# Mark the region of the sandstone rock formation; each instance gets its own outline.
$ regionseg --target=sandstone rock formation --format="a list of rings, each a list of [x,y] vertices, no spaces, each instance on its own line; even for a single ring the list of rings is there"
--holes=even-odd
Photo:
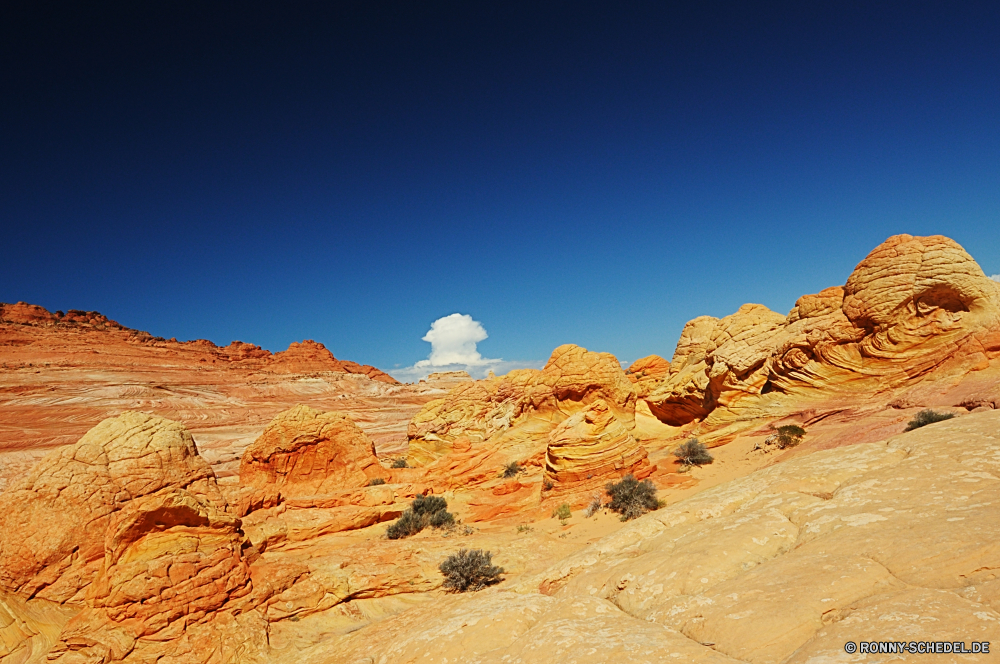
[[[545,367],[478,381],[448,374],[413,385],[394,385],[333,368],[338,361],[320,344],[304,342],[276,355],[249,344],[177,343],[128,330],[92,312],[50,313],[23,303],[1,307],[0,444],[26,446],[0,456],[0,516],[0,664],[159,662],[163,664],[390,662],[735,662],[801,664],[848,661],[845,641],[994,641],[1000,625],[1000,553],[996,512],[1000,499],[1000,284],[985,278],[965,251],[946,238],[897,236],[871,252],[844,285],[801,297],[787,317],[753,304],[725,318],[698,317],[686,326],[671,362],[650,355],[623,371],[614,357],[573,346],[558,347]],[[607,509],[587,517],[579,507],[608,482],[631,471],[658,486],[661,508],[625,525]],[[507,574],[497,587],[466,595],[444,594],[439,564],[460,548],[489,550]],[[384,530],[419,494],[444,497],[457,525],[389,541]],[[193,434],[163,417],[130,412],[106,421],[31,467],[41,437],[54,444],[126,403],[194,422]],[[671,451],[694,435],[714,448],[715,464],[681,472]],[[782,424],[804,426],[803,443],[783,450],[759,445]],[[929,406],[957,417],[902,434],[913,414]],[[410,415],[408,468],[390,467],[407,443],[387,439]],[[925,661],[928,655],[855,656],[864,662]],[[562,502],[574,508],[568,520],[549,517]]]
[[[240,467],[240,482],[242,486],[258,489],[272,487],[285,496],[312,495],[365,486],[371,480],[377,478],[385,479],[388,475],[377,460],[373,443],[347,415],[335,412],[322,413],[303,404],[277,415],[256,441],[245,450]]]
[[[217,657],[226,637],[222,632],[240,624],[242,631],[227,638],[243,645],[266,642],[265,622],[246,613],[270,597],[265,591],[252,598],[251,570],[243,550],[248,546],[238,520],[231,516],[209,465],[199,456],[190,434],[177,423],[142,413],[128,412],[100,423],[75,444],[51,453],[21,482],[0,494],[0,594],[6,619],[0,658],[21,662],[55,661],[75,664],[81,662],[154,661],[162,657],[202,663]]]
[[[179,489],[209,501],[224,504],[210,467],[198,454],[192,438],[180,425],[158,417],[129,412],[98,424],[74,445],[59,449],[43,459],[25,479],[0,494],[0,589],[59,602],[79,601],[103,560],[105,534],[113,517],[130,502],[169,487]]]
[[[444,395],[451,386],[446,384],[401,385],[387,379],[376,369],[337,359],[317,343],[314,350],[325,358],[322,367],[302,365],[303,373],[285,373],[290,364],[281,360],[289,352],[274,354],[258,346],[238,341],[222,348],[207,340],[180,342],[160,338],[121,326],[96,312],[75,311],[50,313],[41,307],[24,303],[0,305],[0,489],[23,476],[49,449],[75,443],[93,424],[129,409],[150,412],[183,423],[197,440],[202,454],[220,477],[237,475],[241,454],[276,414],[297,404],[347,413],[372,439],[381,453],[400,454],[405,450],[407,423],[426,402]]]
[[[425,464],[449,452],[456,438],[465,437],[475,444],[506,434],[510,437],[522,434],[531,441],[544,443],[548,433],[555,424],[600,398],[628,428],[634,424],[635,392],[614,356],[606,353],[595,353],[574,345],[564,345],[556,348],[543,370],[517,370],[501,377],[460,384],[444,398],[430,402],[410,423],[408,433],[410,446],[409,457],[415,464]],[[529,452],[530,442],[520,451]]]
[[[597,400],[585,409],[570,416],[551,431],[546,449],[544,478],[554,486],[547,497],[556,498],[568,493],[585,494],[596,490],[599,495],[608,478],[632,474],[639,478],[647,477],[652,470],[647,458],[647,452],[635,439],[603,400]]]
[[[628,378],[635,386],[637,397],[643,400],[669,374],[670,362],[657,355],[651,355],[635,361],[629,367],[627,371]]]
[[[926,654],[844,657],[846,641],[992,641],[1000,631],[1000,550],[996,545],[1000,529],[994,516],[1000,503],[999,412],[984,412],[926,427],[888,441],[814,453],[714,488],[648,515],[543,571],[471,596],[445,598],[296,654],[297,661],[318,664],[346,661],[470,661],[483,663],[567,661],[588,662],[623,661],[648,663],[670,661],[781,663],[924,661]],[[962,661],[985,662],[995,655],[964,655]]]
[[[703,419],[715,426],[734,420],[780,415],[822,401],[832,407],[836,400],[864,401],[925,400],[938,388],[925,389],[924,378],[930,378],[938,385],[947,385],[946,377],[964,377],[987,368],[1000,356],[1000,290],[958,244],[943,236],[917,237],[902,235],[889,238],[856,267],[846,285],[801,297],[786,318],[759,305],[745,305],[736,314],[719,320],[703,317],[686,325],[666,379],[646,397],[651,411],[667,424],[680,425]],[[989,388],[974,378],[966,382],[970,398],[989,398]]]

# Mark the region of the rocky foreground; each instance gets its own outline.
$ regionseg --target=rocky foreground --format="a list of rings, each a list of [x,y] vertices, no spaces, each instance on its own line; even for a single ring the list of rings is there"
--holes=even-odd
[[[700,317],[687,325],[671,361],[651,355],[623,372],[615,357],[570,345],[557,348],[544,368],[443,387],[391,385],[372,370],[321,370],[297,359],[284,379],[279,354],[240,360],[228,350],[140,339],[92,316],[86,323],[4,322],[5,353],[39,359],[4,371],[6,421],[8,449],[39,456],[38,447],[54,447],[33,466],[7,464],[8,487],[0,495],[0,662],[230,662],[778,662],[923,661],[932,654],[846,654],[846,641],[994,641],[1000,649],[1000,413],[1000,290],[962,248],[947,238],[896,236],[874,250],[843,285],[801,298],[787,317],[752,304],[723,319]],[[439,563],[461,548],[490,550],[505,572],[502,583],[470,594],[445,593]],[[626,524],[606,509],[580,511],[626,473],[657,485],[662,506]],[[385,529],[420,496],[443,496],[458,523],[388,540]],[[113,381],[155,372],[176,378],[169,397],[130,404]],[[406,441],[385,445],[358,404],[365,389],[377,399]],[[673,451],[692,436],[709,445],[715,463],[695,468],[680,465]],[[103,420],[69,445],[36,432],[69,431],[61,405],[81,419]],[[954,417],[905,433],[908,421],[926,407]],[[777,445],[774,428],[790,423],[806,430],[801,444]],[[80,359],[110,337],[119,346],[104,360]],[[228,354],[222,372],[192,368]],[[47,379],[59,396],[76,384],[77,397],[43,396]],[[969,654],[941,661],[988,661],[990,656]],[[560,520],[550,517],[560,505],[573,513]],[[300,400],[311,380],[325,385]],[[240,436],[217,433],[239,425]]]

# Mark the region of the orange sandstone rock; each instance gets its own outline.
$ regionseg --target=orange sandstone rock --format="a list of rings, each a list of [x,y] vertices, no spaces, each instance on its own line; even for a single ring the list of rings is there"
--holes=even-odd
[[[772,417],[824,402],[828,407],[865,402],[927,403],[932,395],[952,387],[954,380],[991,367],[1000,356],[1000,285],[986,277],[974,260],[955,242],[942,236],[920,237],[904,235],[891,237],[860,262],[844,286],[801,297],[786,318],[757,305],[745,305],[735,314],[720,320],[704,317],[689,322],[683,333],[666,379],[645,397],[652,413],[666,423],[677,426],[701,419],[710,427],[754,418]],[[967,399],[989,399],[984,382],[970,378]]]
[[[78,601],[103,561],[105,533],[114,516],[128,503],[166,488],[184,489],[192,495],[216,505],[226,506],[209,465],[200,457],[189,433],[180,424],[161,418],[131,411],[99,423],[75,444],[50,453],[37,464],[29,476],[0,495],[0,588],[59,602]]]
[[[615,416],[605,402],[598,400],[584,410],[572,415],[553,429],[549,436],[545,462],[545,478],[555,486],[547,497],[560,496],[573,492],[578,493],[602,489],[608,479],[616,479],[630,473],[643,478],[652,471],[646,451]]]
[[[615,357],[607,353],[597,353],[569,344],[556,348],[543,370],[515,370],[505,376],[458,384],[445,398],[430,402],[410,423],[408,433],[410,445],[409,457],[415,464],[425,464],[449,452],[457,438],[464,437],[475,443],[493,439],[498,436],[523,434],[525,440],[543,443],[554,425],[597,400],[602,400],[626,427],[634,426],[635,391]]]
[[[301,405],[276,416],[261,435],[244,453],[240,468],[240,482],[242,486],[257,489],[273,486],[285,496],[314,495],[363,486],[372,478],[388,476],[378,461],[373,443],[348,416],[335,412],[322,413],[310,407]]]

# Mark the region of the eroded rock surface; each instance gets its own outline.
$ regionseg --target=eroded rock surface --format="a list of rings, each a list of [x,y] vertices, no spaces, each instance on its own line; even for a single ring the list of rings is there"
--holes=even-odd
[[[681,425],[701,419],[716,427],[736,420],[780,415],[824,401],[832,410],[838,402],[855,404],[869,402],[928,402],[955,378],[963,377],[964,400],[989,400],[997,396],[990,379],[980,380],[973,373],[995,368],[1000,355],[1000,289],[956,242],[941,236],[919,237],[900,235],[888,239],[859,263],[843,288],[837,287],[800,298],[786,318],[759,305],[745,305],[736,314],[719,320],[703,316],[686,325],[666,379],[646,397],[652,412],[668,424]]]
[[[473,444],[496,439],[504,435],[542,442],[555,424],[599,399],[604,401],[615,415],[629,428],[634,424],[635,392],[615,357],[606,353],[595,353],[574,345],[564,345],[556,349],[542,370],[516,370],[502,377],[465,383],[453,388],[445,398],[432,401],[409,424],[409,456],[415,464],[425,464],[451,451],[454,441],[460,437],[468,438]]]
[[[277,415],[261,435],[244,453],[240,468],[240,482],[242,486],[258,489],[272,486],[285,496],[312,495],[365,486],[371,479],[388,477],[376,457],[374,444],[348,416],[337,412],[323,413],[307,406],[301,405]]]

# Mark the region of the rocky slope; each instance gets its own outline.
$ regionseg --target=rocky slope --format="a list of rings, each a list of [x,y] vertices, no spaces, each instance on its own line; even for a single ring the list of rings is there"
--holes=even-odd
[[[333,356],[313,343],[294,345],[283,358],[246,345],[205,351],[196,344],[127,341],[134,334],[94,315],[72,312],[72,322],[54,324],[40,308],[16,306],[0,332],[33,341],[2,351],[32,363],[3,373],[8,431],[37,457],[41,430],[69,437],[69,425],[98,424],[28,469],[7,470],[11,483],[0,495],[0,663],[87,662],[262,663],[660,661],[791,663],[925,661],[927,654],[846,654],[846,641],[1000,641],[1000,552],[997,521],[1000,491],[1000,285],[986,278],[965,251],[947,238],[896,236],[861,261],[845,286],[802,297],[787,317],[752,304],[723,319],[701,317],[687,324],[672,359],[645,357],[623,371],[614,357],[568,344],[557,348],[544,368],[478,381],[446,374],[412,387],[386,384],[361,373],[312,368]],[[490,550],[505,571],[503,583],[472,594],[445,594],[438,564],[461,548]],[[606,509],[580,510],[626,472],[658,486],[660,508],[625,524]],[[420,495],[445,497],[457,526],[389,540],[385,528]],[[709,444],[715,463],[690,470],[672,452],[692,435]],[[958,417],[904,433],[908,420],[927,406]],[[780,448],[774,427],[794,423],[807,430],[802,443]],[[115,380],[154,380],[169,396],[128,393]],[[940,661],[987,661],[991,655],[970,655]],[[117,412],[129,402],[156,413]],[[564,503],[574,512],[564,519],[551,516]]]
[[[186,342],[160,339],[122,326],[95,312],[50,313],[41,307],[21,303],[0,305],[0,488],[11,478],[23,475],[47,449],[73,443],[98,421],[130,409],[153,413],[182,422],[192,431],[203,454],[221,475],[236,475],[242,450],[255,439],[274,415],[297,404],[347,412],[384,452],[400,451],[404,446],[408,420],[426,403],[458,382],[452,377],[415,386],[401,385],[376,368],[336,359],[322,344],[310,341],[292,344],[288,350],[274,354],[250,344],[236,342],[221,348],[205,340]]]

